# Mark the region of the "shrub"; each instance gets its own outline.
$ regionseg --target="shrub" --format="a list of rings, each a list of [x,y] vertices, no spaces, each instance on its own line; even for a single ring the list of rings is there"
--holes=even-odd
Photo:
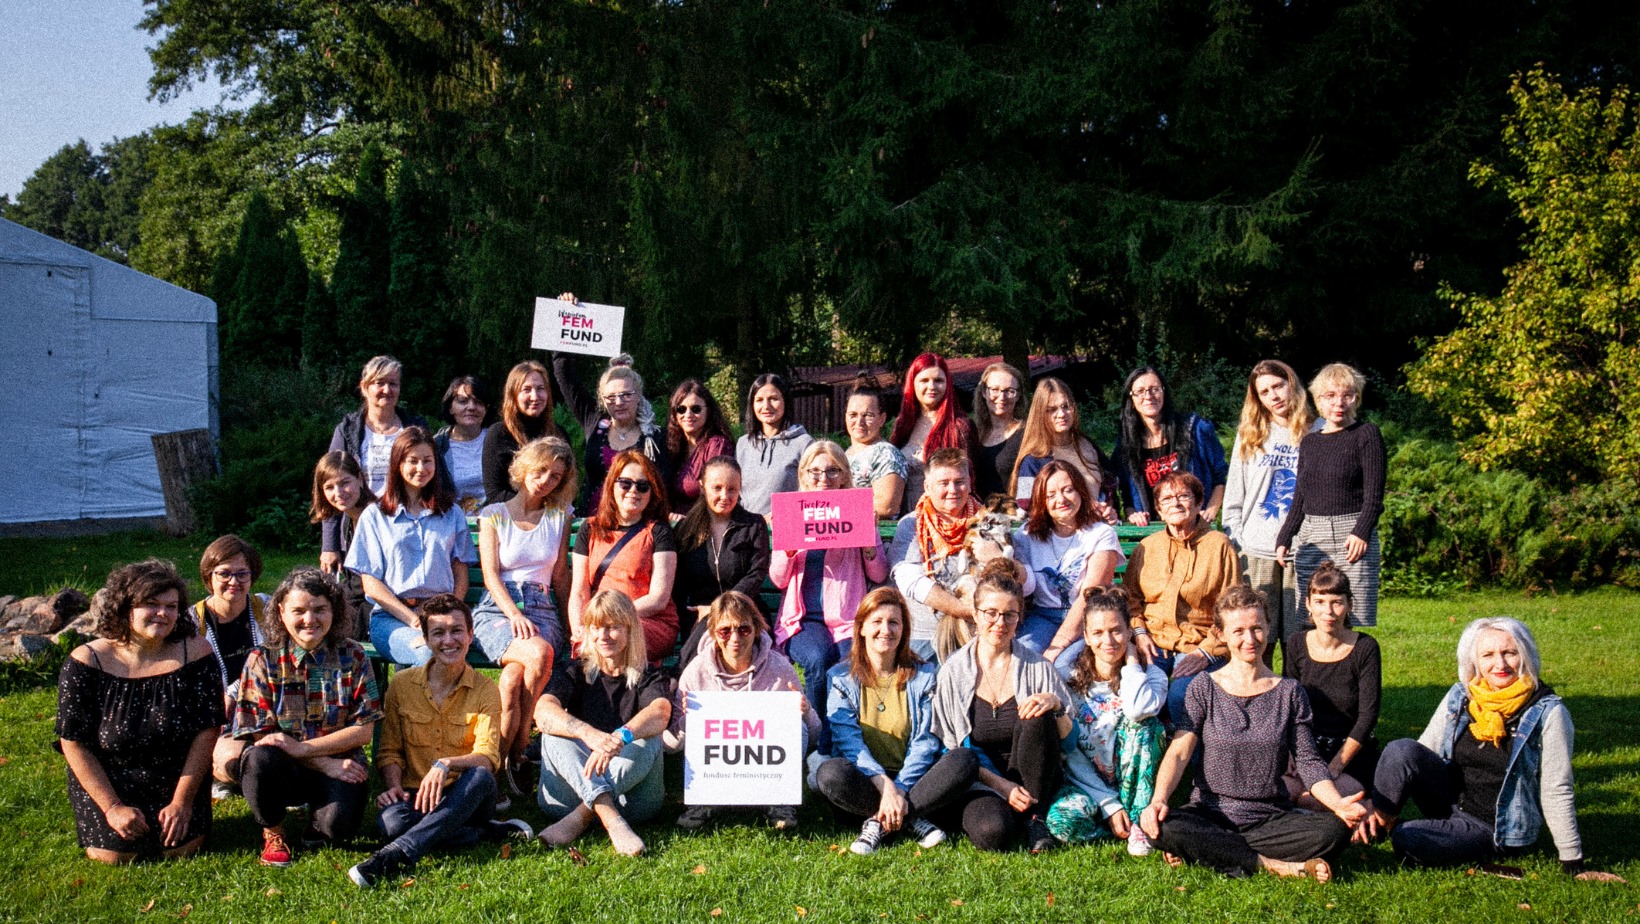
[[[234,531],[261,548],[293,550],[314,545],[318,529],[307,522],[306,512],[314,464],[325,451],[336,421],[332,414],[283,417],[255,427],[242,427],[224,434],[221,450],[223,469],[219,477],[195,486],[191,495],[200,533],[212,537]]]

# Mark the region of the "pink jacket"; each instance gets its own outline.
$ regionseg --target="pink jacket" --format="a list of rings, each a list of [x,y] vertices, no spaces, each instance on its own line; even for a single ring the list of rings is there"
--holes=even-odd
[[[889,575],[889,564],[879,536],[875,541],[874,556],[869,562],[864,559],[864,549],[853,548],[827,550],[823,573],[821,598],[825,624],[832,630],[833,640],[839,642],[851,636],[854,616],[861,600],[872,586],[883,583]],[[774,587],[785,590],[774,634],[776,643],[781,645],[800,630],[802,619],[803,580],[807,551],[791,555],[777,551],[770,557],[770,580]]]

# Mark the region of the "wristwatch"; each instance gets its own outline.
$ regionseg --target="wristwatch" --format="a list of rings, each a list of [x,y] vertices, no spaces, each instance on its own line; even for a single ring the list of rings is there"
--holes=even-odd
[[[622,740],[624,745],[630,745],[634,742],[635,738],[634,734],[629,728],[622,726],[615,731]]]
[[[448,774],[450,769],[446,760],[441,758],[434,761],[430,769],[436,769]]]

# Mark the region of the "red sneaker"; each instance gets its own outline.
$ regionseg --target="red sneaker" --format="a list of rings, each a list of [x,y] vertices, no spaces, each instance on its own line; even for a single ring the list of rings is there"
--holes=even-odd
[[[284,868],[290,866],[292,862],[292,853],[282,833],[271,829],[264,829],[264,845],[260,859],[262,865],[273,867]]]

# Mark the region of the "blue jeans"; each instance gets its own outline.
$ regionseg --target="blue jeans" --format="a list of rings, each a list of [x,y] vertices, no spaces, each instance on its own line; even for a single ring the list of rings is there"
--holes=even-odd
[[[1047,649],[1062,625],[1068,609],[1031,606],[1027,610],[1018,628],[1016,640],[1038,654]]]
[[[373,611],[370,618],[370,641],[377,651],[399,666],[418,666],[431,660],[431,650],[427,646],[420,630],[406,624],[378,608]]]
[[[497,792],[495,776],[486,768],[469,768],[445,788],[442,799],[431,813],[423,814],[414,807],[414,789],[410,800],[394,803],[381,810],[378,820],[379,826],[389,842],[384,849],[391,849],[402,855],[407,862],[414,862],[439,845],[458,849],[472,846],[483,838],[492,815]]]
[[[827,673],[838,662],[848,657],[852,644],[851,638],[837,643],[833,641],[831,630],[818,620],[804,620],[799,632],[787,640],[786,651],[791,660],[802,668],[803,692],[821,720],[820,732],[815,745],[820,754],[829,754],[829,725],[826,721],[826,706],[828,691]]]
[[[609,794],[625,819],[634,824],[652,817],[661,809],[665,797],[663,763],[660,759],[663,748],[659,736],[637,739],[610,762],[605,772],[588,778],[582,772],[590,751],[581,740],[542,734],[542,759],[538,803],[543,812],[554,821],[566,816],[578,805],[592,806],[599,796]]]
[[[1385,746],[1376,769],[1371,795],[1374,806],[1397,815],[1410,800],[1416,804],[1424,818],[1402,821],[1391,830],[1391,843],[1396,856],[1418,865],[1448,865],[1493,859],[1498,855],[1492,826],[1457,807],[1460,797],[1447,764],[1437,754],[1414,739],[1399,739]]]

